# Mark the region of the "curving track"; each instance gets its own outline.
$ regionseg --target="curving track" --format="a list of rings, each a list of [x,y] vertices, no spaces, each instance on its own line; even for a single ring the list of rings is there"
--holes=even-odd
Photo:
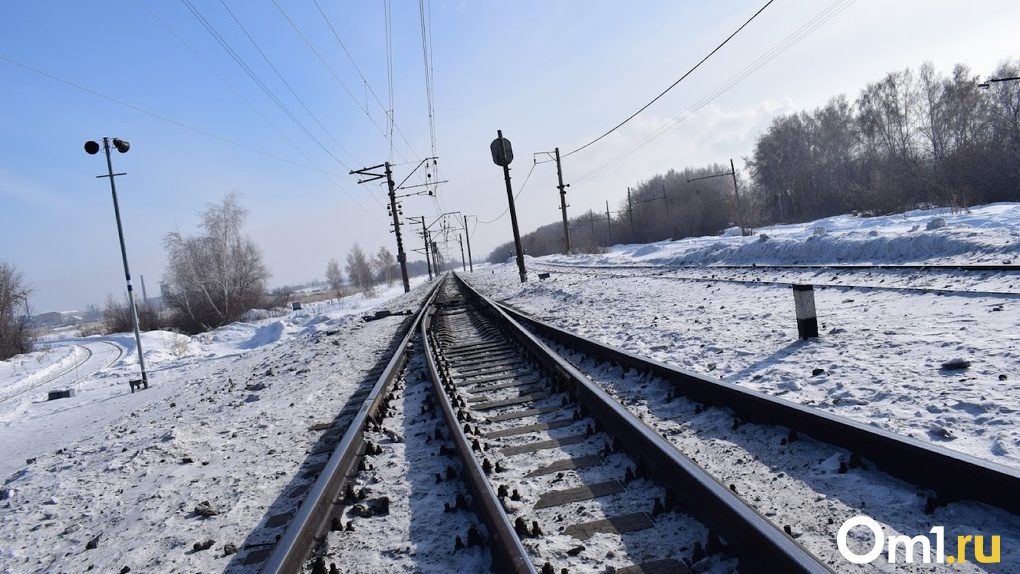
[[[29,393],[36,392],[42,387],[74,375],[76,379],[83,376],[87,376],[111,366],[117,362],[123,354],[123,347],[107,341],[90,341],[83,344],[71,344],[72,349],[82,348],[86,353],[80,358],[75,350],[75,361],[71,366],[27,383],[13,385],[10,391],[6,389],[0,391],[0,404],[23,397]],[[112,347],[112,350],[106,349],[107,353],[97,352],[92,346]],[[104,354],[117,353],[110,359],[101,358]]]

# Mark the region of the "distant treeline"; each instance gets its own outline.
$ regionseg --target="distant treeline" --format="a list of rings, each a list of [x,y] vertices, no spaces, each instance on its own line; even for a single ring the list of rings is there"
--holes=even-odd
[[[909,69],[891,73],[864,88],[855,101],[839,94],[821,108],[776,117],[758,138],[751,156],[745,159],[749,168],[750,182],[737,175],[738,198],[728,163],[671,171],[651,177],[630,190],[630,201],[623,201],[610,212],[587,212],[568,221],[573,252],[595,252],[615,243],[646,242],[714,234],[730,226],[752,228],[777,223],[792,223],[846,213],[889,214],[921,206],[963,207],[997,201],[1020,201],[1020,81],[982,82],[964,65],[956,65],[949,76],[936,72],[929,62],[916,71]],[[521,237],[526,253],[535,256],[564,252],[562,221],[544,226]],[[991,78],[1020,78],[1020,59],[1000,65]],[[512,241],[491,251],[489,261],[501,262],[514,250]]]

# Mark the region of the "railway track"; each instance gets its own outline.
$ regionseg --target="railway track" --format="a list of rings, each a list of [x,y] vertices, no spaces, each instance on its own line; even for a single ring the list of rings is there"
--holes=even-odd
[[[627,574],[688,571],[793,572],[847,571],[834,542],[843,517],[870,512],[897,533],[942,517],[939,512],[978,512],[1008,540],[1020,533],[1020,503],[1013,502],[1020,480],[1015,471],[676,369],[564,333],[504,306],[500,308],[449,278],[440,285],[376,387],[299,512],[299,518],[287,530],[262,572],[327,572],[325,563],[339,559],[347,571],[374,571],[379,561],[363,570],[351,569],[350,547],[361,531],[398,534],[398,528],[372,526],[390,519],[390,508],[411,508],[419,527],[403,526],[411,534],[401,557],[440,550],[502,572],[615,572]],[[882,509],[875,499],[850,502],[864,491],[901,501],[895,509]],[[411,491],[408,503],[378,493]],[[444,499],[446,507],[431,515],[421,509]],[[437,450],[439,454],[410,462],[411,454]],[[440,533],[426,542],[421,525]],[[475,556],[482,546],[492,555],[488,562]],[[385,485],[399,476],[407,488]],[[426,572],[440,557],[413,569]],[[519,327],[523,324],[542,335],[542,339]]]
[[[82,345],[72,345],[72,348],[82,348],[85,352],[84,356],[79,360],[76,352],[71,366],[60,371],[49,375],[33,383],[29,387],[5,394],[0,394],[0,403],[7,402],[33,392],[37,392],[39,388],[51,383],[56,380],[75,371],[92,359],[94,352],[88,346]],[[111,346],[118,354],[106,364],[98,370],[109,368],[123,355],[123,348],[116,344],[105,341],[97,341],[94,343],[101,343]]]
[[[882,265],[852,264],[814,265],[587,265],[569,265],[540,261],[532,264],[537,269],[553,272],[576,274],[596,274],[601,277],[620,279],[637,277],[708,283],[721,282],[788,287],[793,284],[810,284],[821,287],[850,288],[924,294],[1001,297],[1007,299],[1020,299],[1020,265]]]

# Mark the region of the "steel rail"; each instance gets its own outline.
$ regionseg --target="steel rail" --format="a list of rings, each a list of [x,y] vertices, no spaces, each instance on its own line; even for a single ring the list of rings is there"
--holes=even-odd
[[[838,289],[855,289],[865,291],[915,292],[925,294],[964,296],[985,296],[1012,299],[1020,298],[1020,293],[1005,291],[994,291],[915,286],[875,285],[823,282],[808,280],[785,280],[781,277],[777,279],[745,279],[732,277],[668,275],[666,273],[692,270],[706,272],[717,270],[733,271],[738,270],[748,271],[763,270],[769,271],[782,270],[806,271],[812,269],[849,270],[849,267],[840,268],[832,266],[804,266],[800,268],[793,266],[684,266],[620,265],[571,265],[552,263],[538,263],[537,266],[557,269],[564,273],[582,273],[586,271],[609,271],[604,276],[615,279],[650,277],[655,279],[709,283],[727,283],[756,286],[766,285],[787,287],[802,283],[810,283],[816,287]],[[653,275],[632,275],[619,272],[631,270],[656,270],[661,272]],[[877,267],[860,267],[855,270],[871,270]],[[1012,268],[1020,269],[1020,266],[1008,266]]]
[[[549,338],[593,356],[660,377],[670,382],[682,394],[699,401],[718,406],[728,407],[744,420],[787,427],[824,442],[844,448],[869,460],[882,471],[935,492],[934,500],[943,503],[958,500],[974,500],[998,507],[1014,514],[1020,514],[1020,471],[966,454],[951,450],[822,411],[681,369],[636,354],[585,338],[542,321],[504,303],[498,306],[509,315],[531,326]]]
[[[742,265],[730,264],[664,265],[633,264],[626,265],[568,264],[552,262],[539,261],[535,264],[561,268],[598,269],[609,269],[618,268],[629,269],[698,270],[727,269],[727,270],[786,269],[809,270],[813,269],[862,270],[953,271],[982,272],[997,271],[1020,271],[1020,264],[869,264],[865,263],[855,264],[759,264],[755,263]]]
[[[291,574],[302,571],[303,563],[309,559],[316,542],[328,528],[333,512],[340,506],[336,502],[339,494],[343,491],[366,451],[364,435],[369,419],[374,418],[382,402],[407,359],[407,350],[426,311],[432,304],[437,294],[441,281],[437,281],[415,315],[410,327],[384,370],[312,487],[261,569],[261,574]]]
[[[739,559],[741,573],[829,573],[833,571],[766,518],[749,507],[739,498],[626,408],[621,405],[526,329],[503,308],[474,289],[454,273],[455,277],[473,297],[484,303],[509,326],[518,340],[553,373],[566,383],[578,400],[610,433],[619,438],[626,452],[642,464],[652,478],[675,493],[683,510],[718,533],[727,542],[727,553]]]
[[[432,308],[426,315],[420,326],[429,375],[446,423],[463,468],[460,477],[472,495],[471,507],[488,529],[489,537],[488,542],[493,555],[493,569],[498,572],[512,574],[538,574],[522,543],[516,535],[511,522],[477,459],[473,455],[472,446],[462,430],[449,398],[443,386],[443,381],[438,368],[432,342],[431,320],[436,308]]]

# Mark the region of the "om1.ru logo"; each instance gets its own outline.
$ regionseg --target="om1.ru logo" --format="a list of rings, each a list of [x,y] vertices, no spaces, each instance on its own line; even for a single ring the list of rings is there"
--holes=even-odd
[[[865,564],[876,560],[882,553],[883,549],[887,549],[887,559],[890,564],[897,563],[897,550],[902,545],[904,562],[913,563],[916,548],[921,547],[920,561],[924,563],[945,563],[950,564],[967,561],[967,546],[973,544],[974,559],[980,563],[1000,563],[1000,535],[991,536],[991,554],[986,554],[984,535],[965,535],[957,536],[957,555],[945,556],[944,535],[944,526],[931,527],[930,533],[935,535],[935,556],[932,556],[931,542],[927,536],[921,535],[912,538],[904,535],[886,537],[880,524],[869,516],[857,515],[844,522],[837,534],[837,546],[843,557],[854,564]],[[847,538],[850,530],[857,526],[863,526],[870,530],[874,538],[874,545],[868,553],[858,554],[847,546]]]

